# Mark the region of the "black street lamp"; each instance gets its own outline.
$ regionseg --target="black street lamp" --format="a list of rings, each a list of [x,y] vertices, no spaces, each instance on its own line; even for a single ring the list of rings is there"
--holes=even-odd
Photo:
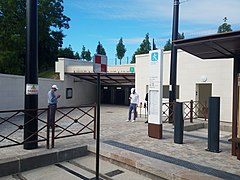
[[[25,84],[25,110],[30,110],[31,108],[31,111],[25,111],[24,118],[24,149],[34,149],[38,147],[38,145],[37,141],[38,137],[37,133],[38,127],[37,111],[38,107],[38,11],[37,7],[38,3],[38,0],[27,0],[26,3],[26,8],[27,30],[27,52],[26,61]]]
[[[171,59],[170,74],[170,78],[169,95],[169,101],[170,105],[169,112],[169,122],[172,123],[173,121],[173,104],[176,100],[176,84],[177,66],[177,48],[172,44]],[[174,4],[173,19],[172,36],[172,41],[177,40],[178,38],[178,28],[179,10],[179,0],[174,0]]]

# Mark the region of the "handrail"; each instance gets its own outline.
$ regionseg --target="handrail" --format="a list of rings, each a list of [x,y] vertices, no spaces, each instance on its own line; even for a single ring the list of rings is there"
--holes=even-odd
[[[0,148],[10,147],[13,146],[22,145],[26,143],[41,142],[46,142],[46,148],[49,148],[50,142],[49,144],[50,139],[49,108],[38,108],[40,109],[12,110],[6,110],[0,111]],[[52,147],[54,147],[54,141],[59,138],[69,137],[83,134],[89,133],[93,133],[93,138],[95,138],[95,123],[96,117],[95,109],[96,107],[94,103],[93,105],[85,105],[70,107],[60,107],[56,109],[56,124],[58,127],[62,127],[62,132],[55,137],[54,130],[55,129],[53,126],[52,137]],[[25,139],[23,139],[24,128],[26,124],[30,121],[35,121],[33,120],[38,120],[38,129]],[[30,120],[26,123],[24,121],[24,115],[30,117]],[[29,141],[32,137],[37,135],[37,141]],[[75,124],[77,124],[82,127],[71,129]],[[32,115],[32,111],[37,112],[36,115]],[[66,122],[71,122],[67,127]],[[66,132],[70,133],[72,135],[66,135]],[[75,115],[71,113],[75,110]],[[61,124],[63,121],[65,124]]]

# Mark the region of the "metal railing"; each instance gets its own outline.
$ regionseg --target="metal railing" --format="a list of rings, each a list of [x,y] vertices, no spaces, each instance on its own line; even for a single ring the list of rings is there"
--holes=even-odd
[[[94,105],[92,106],[83,106],[79,107],[63,108],[57,108],[56,111],[55,121],[53,121],[52,140],[52,147],[54,147],[55,141],[55,140],[63,138],[86,134],[93,133],[93,138],[95,139],[96,116],[96,106]]]
[[[50,129],[49,116],[49,108],[44,108],[32,110],[20,110],[0,111],[0,148],[22,145],[26,143],[41,142],[46,142],[46,147],[49,148],[50,140],[50,132],[51,131],[51,144],[53,148],[56,139],[57,139],[75,136],[86,134],[93,133],[93,138],[95,138],[95,134],[96,108],[95,104],[90,106],[66,107],[56,109],[56,113],[57,114],[53,113],[53,119],[55,119],[52,130]],[[32,121],[38,120],[38,126],[37,131],[31,132],[30,136],[24,139],[24,129],[26,132],[25,126]],[[31,117],[26,124],[24,121],[24,116]],[[37,140],[30,141],[33,136],[37,136]],[[35,116],[33,116],[33,111],[37,112]],[[61,131],[57,131],[58,128]]]
[[[184,120],[190,120],[191,124],[193,121],[193,119],[202,118],[206,119],[204,120],[206,121],[208,114],[208,108],[206,104],[206,102],[204,106],[201,102],[190,100],[192,101],[187,101],[183,102],[183,112]],[[175,106],[175,102],[173,103],[165,102],[164,104],[163,102],[162,112],[163,122],[171,122],[172,119],[173,121]],[[171,114],[169,114],[169,110],[170,108],[172,109]]]

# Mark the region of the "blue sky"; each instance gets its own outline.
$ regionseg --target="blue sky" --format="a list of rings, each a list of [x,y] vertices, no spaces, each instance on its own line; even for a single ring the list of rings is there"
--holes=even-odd
[[[173,4],[174,0],[64,0],[64,14],[71,18],[69,29],[62,31],[65,35],[63,47],[67,47],[71,45],[72,49],[81,53],[83,45],[90,50],[92,55],[97,52],[95,51],[99,40],[107,52],[109,65],[115,64],[116,45],[121,37],[123,38],[123,42],[127,50],[121,64],[127,64],[127,56],[130,63],[133,54],[139,46],[145,37],[146,33],[149,33],[152,42],[153,37],[158,48],[162,48],[168,39],[171,38],[172,28]],[[239,14],[240,0],[180,0],[179,15],[179,32],[185,34],[185,38],[189,38],[216,33],[218,26],[223,23],[223,18],[227,16],[228,20],[227,23],[231,24],[233,30],[240,30],[240,16]]]

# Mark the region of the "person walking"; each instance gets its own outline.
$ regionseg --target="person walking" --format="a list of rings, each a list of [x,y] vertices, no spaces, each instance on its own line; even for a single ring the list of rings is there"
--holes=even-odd
[[[135,88],[132,88],[131,91],[130,98],[129,96],[130,102],[128,117],[128,120],[125,120],[129,122],[131,119],[131,115],[133,109],[134,115],[132,122],[135,122],[137,114],[135,113],[137,113],[136,109],[139,103],[139,95],[136,93]]]
[[[148,93],[146,93],[145,99],[146,103],[147,115],[147,121],[144,122],[147,123],[148,123]]]
[[[50,128],[52,128],[53,120],[54,120],[53,118],[55,114],[57,106],[58,100],[59,97],[60,99],[60,95],[56,95],[56,92],[58,89],[57,85],[52,85],[52,86],[48,93],[48,100],[49,114],[49,118]]]

